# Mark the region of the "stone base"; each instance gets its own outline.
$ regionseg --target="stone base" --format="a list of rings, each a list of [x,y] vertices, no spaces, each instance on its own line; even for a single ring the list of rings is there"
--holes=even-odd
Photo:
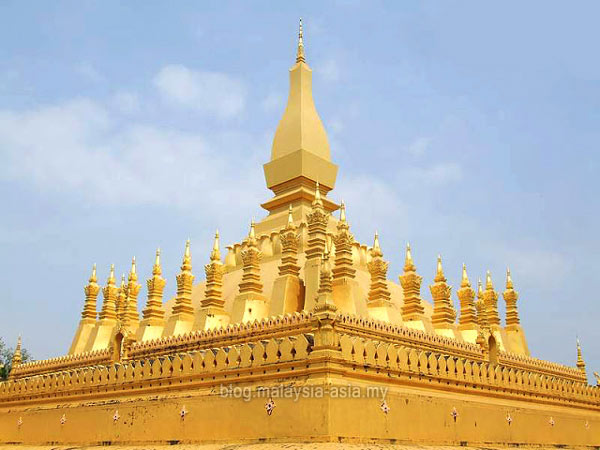
[[[274,316],[301,311],[304,306],[302,300],[304,296],[304,286],[298,276],[288,275],[278,276],[273,285],[269,315]]]
[[[192,389],[173,386],[168,389],[157,387],[155,392],[136,393],[136,389],[113,397],[81,400],[74,399],[58,408],[55,400],[40,404],[5,407],[0,410],[0,442],[33,445],[68,444],[71,449],[75,445],[128,445],[163,444],[215,442],[224,444],[262,442],[409,443],[423,445],[506,447],[518,445],[565,446],[597,446],[600,442],[600,412],[529,402],[502,399],[474,394],[448,394],[444,388],[426,392],[412,387],[326,377],[313,385],[303,375],[286,381],[296,390],[288,397],[265,393],[264,387],[280,388],[276,381],[240,385],[239,398],[235,398],[235,392],[225,395],[231,380],[223,380],[223,384],[204,388],[200,382]],[[272,401],[274,406],[270,415],[266,405]]]
[[[368,306],[368,316],[376,320],[382,321],[398,325],[402,324],[401,312],[390,303],[385,303],[380,305],[374,306]]]
[[[198,311],[193,328],[197,330],[204,330],[215,329],[225,327],[230,323],[230,316],[222,308],[210,307],[203,307]]]
[[[259,320],[268,315],[268,299],[262,295],[254,293],[245,293],[243,294],[239,294],[235,297],[233,306],[231,319],[232,323],[250,322],[255,320]]]

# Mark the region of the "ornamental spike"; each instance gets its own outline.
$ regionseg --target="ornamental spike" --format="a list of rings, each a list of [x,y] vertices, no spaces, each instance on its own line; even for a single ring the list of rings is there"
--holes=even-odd
[[[441,255],[438,254],[437,259],[436,275],[434,279],[435,282],[441,282],[446,281],[446,279],[444,275],[442,264],[442,260]]]
[[[96,264],[97,263],[94,263],[92,268],[92,272],[90,277],[89,279],[89,283],[96,283],[97,281]]]
[[[135,255],[132,259],[131,269],[129,275],[129,279],[130,281],[134,281],[137,280],[136,260]]]
[[[506,277],[506,288],[507,290],[511,289],[515,289],[514,288],[513,282],[511,276],[510,268],[507,268]]]
[[[298,42],[297,51],[296,62],[299,63],[301,62],[305,62],[305,56],[303,40],[303,31],[302,20],[300,17],[299,24]]]
[[[315,193],[315,197],[312,205],[314,206],[321,205],[321,207],[323,203],[322,202],[320,190],[320,186],[318,180],[316,183]]]
[[[342,199],[340,206],[340,219],[339,217],[340,222],[346,222],[346,210],[344,201]]]
[[[21,349],[22,343],[21,335],[19,335],[18,338],[17,345],[12,359],[12,363],[13,367],[22,363],[22,353]]]
[[[156,253],[155,260],[152,273],[154,275],[161,275],[162,271],[160,259],[160,248],[157,248]]]
[[[191,271],[192,265],[191,253],[190,246],[190,241],[189,237],[186,241],[186,242],[183,261],[181,268],[182,271]]]
[[[293,209],[291,204],[290,203],[288,210],[288,215],[287,224],[288,228],[293,226]]]
[[[487,269],[486,276],[486,290],[494,290],[491,276],[491,272],[488,270]]]
[[[220,231],[216,230],[214,238],[213,247],[210,257],[211,262],[220,261],[221,258],[219,246],[219,232]]]
[[[576,365],[579,370],[585,374],[586,372],[586,366],[583,358],[582,355],[581,345],[579,340],[577,337],[576,341],[577,349],[577,361]]]
[[[255,234],[255,222],[253,218],[250,225],[250,228],[248,237],[251,239],[255,239],[256,235]]]
[[[380,245],[379,240],[379,236],[377,231],[375,231],[373,248],[372,249],[372,256],[375,257],[382,257],[383,255]]]
[[[409,243],[407,243],[406,248],[405,260],[404,271],[412,271],[416,270],[413,259],[412,258],[411,248]]]
[[[471,285],[468,276],[465,263],[463,263],[462,268],[462,272],[461,287],[470,287]]]
[[[106,284],[115,286],[115,275],[114,264],[111,264],[110,269],[109,277]]]

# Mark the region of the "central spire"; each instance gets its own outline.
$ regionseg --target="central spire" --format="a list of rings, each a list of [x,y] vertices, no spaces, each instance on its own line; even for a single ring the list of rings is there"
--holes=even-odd
[[[299,199],[311,202],[317,180],[321,186],[321,193],[325,195],[334,188],[337,172],[337,166],[331,162],[330,149],[326,132],[315,106],[312,93],[312,71],[306,62],[303,28],[300,20],[295,64],[290,68],[290,86],[287,104],[274,136],[270,162],[264,165],[264,169],[267,187],[274,192],[276,197],[261,205],[272,214],[275,212],[284,214],[292,202],[296,205]],[[324,201],[326,209],[330,211],[337,209],[337,205],[329,201]]]

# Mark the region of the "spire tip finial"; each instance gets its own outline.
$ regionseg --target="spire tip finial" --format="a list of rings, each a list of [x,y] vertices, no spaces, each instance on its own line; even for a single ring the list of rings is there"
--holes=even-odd
[[[293,226],[293,209],[292,204],[290,204],[288,210],[287,227],[289,228]]]
[[[446,281],[443,270],[442,263],[442,259],[441,254],[438,254],[437,259],[436,275],[434,281],[437,282],[444,282]]]
[[[372,256],[375,257],[382,257],[383,255],[380,245],[379,240],[379,236],[377,231],[375,231],[374,237],[374,241],[372,251]]]
[[[297,51],[296,62],[299,63],[304,63],[305,61],[304,45],[303,40],[303,33],[302,18],[300,18],[299,21],[299,25],[298,42]]]
[[[406,272],[411,271],[415,271],[416,269],[414,262],[412,258],[412,255],[410,243],[407,242],[406,246],[405,259],[404,271]]]
[[[161,271],[160,255],[161,253],[160,248],[157,248],[156,253],[155,260],[152,273],[155,277],[161,275]]]
[[[470,280],[469,280],[466,268],[466,264],[464,262],[462,265],[462,272],[461,287],[470,287]]]
[[[221,257],[220,252],[220,238],[218,228],[215,233],[213,244],[213,248],[211,252],[210,257],[211,262],[220,261]]]
[[[317,206],[318,205],[322,206],[323,205],[321,197],[320,186],[318,179],[316,182],[315,193],[315,195],[313,203],[313,206]]]

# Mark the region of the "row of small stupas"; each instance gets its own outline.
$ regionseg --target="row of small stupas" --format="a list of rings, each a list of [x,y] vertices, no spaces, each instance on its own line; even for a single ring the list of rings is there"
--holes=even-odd
[[[289,206],[286,226],[269,236],[257,236],[254,221],[246,238],[239,246],[231,246],[223,264],[221,257],[217,232],[208,264],[204,266],[206,281],[195,286],[189,240],[186,244],[181,271],[176,277],[177,294],[173,301],[163,305],[163,292],[166,282],[161,275],[160,251],[157,250],[152,275],[147,281],[147,300],[140,319],[138,311],[138,295],[141,290],[134,257],[128,279],[124,274],[118,287],[112,265],[106,285],[102,288],[103,300],[99,318],[97,312],[97,298],[101,289],[97,282],[95,265],[85,291],[86,297],[80,324],[70,350],[72,354],[108,348],[119,331],[129,340],[145,341],[178,334],[310,309],[314,306],[319,280],[316,270],[326,260],[332,264],[332,290],[334,302],[340,312],[360,315],[441,335],[461,341],[476,343],[485,329],[493,334],[500,349],[519,354],[529,354],[517,310],[517,295],[508,270],[503,295],[506,305],[506,326],[502,327],[498,309],[498,294],[494,289],[489,271],[486,277],[485,289],[480,280],[475,293],[463,264],[461,285],[457,293],[460,306],[458,317],[451,298],[451,290],[443,271],[441,257],[438,256],[436,274],[430,289],[433,301],[433,308],[420,295],[422,277],[418,274],[407,244],[404,271],[399,278],[400,286],[387,279],[388,263],[384,260],[377,233],[372,247],[366,249],[355,241],[346,218],[345,206],[342,202],[338,221],[325,211],[318,184],[306,222],[294,223],[293,206]],[[276,274],[272,265],[269,259],[276,263]],[[333,225],[336,231],[329,232]]]

